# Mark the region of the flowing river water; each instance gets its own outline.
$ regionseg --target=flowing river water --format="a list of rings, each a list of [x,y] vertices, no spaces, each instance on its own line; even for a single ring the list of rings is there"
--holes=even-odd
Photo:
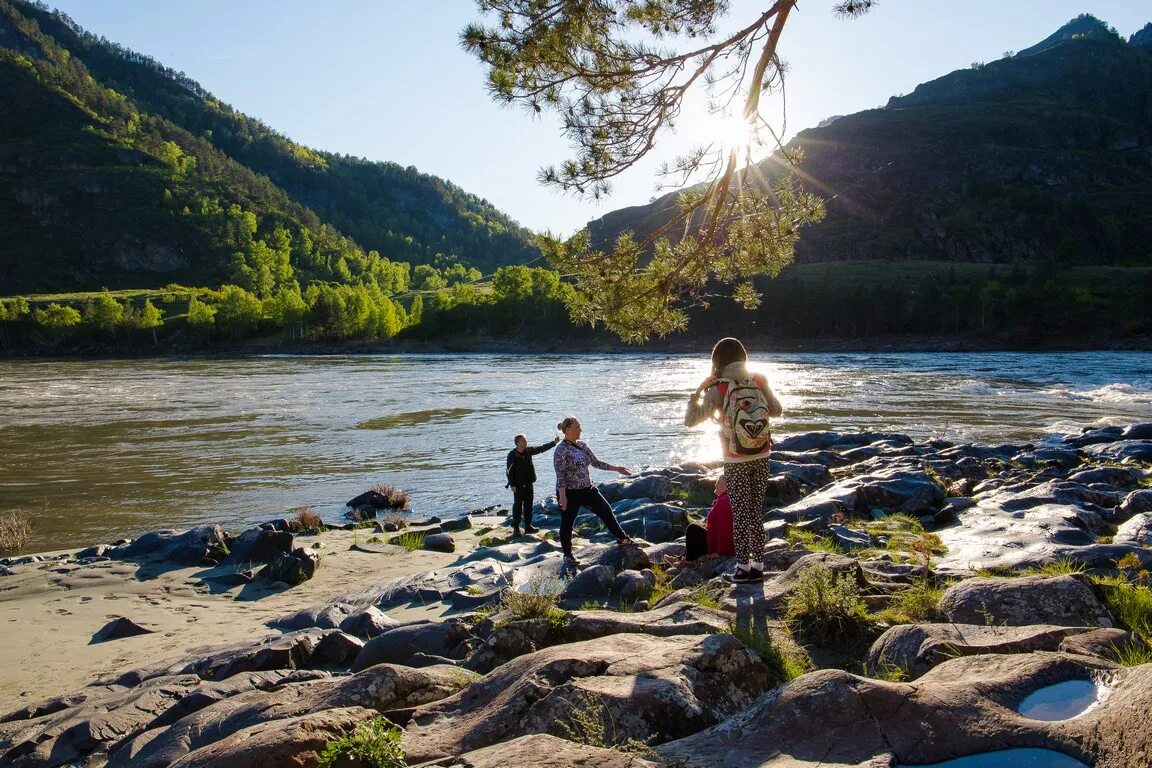
[[[556,422],[568,413],[581,417],[587,442],[603,460],[635,467],[716,457],[715,427],[683,428],[683,403],[708,370],[706,355],[464,355],[270,356],[220,360],[0,361],[0,514],[19,509],[29,516],[35,529],[26,551],[63,549],[135,536],[146,530],[218,522],[233,530],[310,505],[331,521],[339,520],[345,501],[380,482],[410,491],[414,517],[456,517],[475,507],[512,501],[503,484],[504,457],[518,431],[536,445],[554,437]],[[1091,424],[1152,421],[1152,352],[1092,353],[795,353],[766,356],[756,368],[766,373],[787,411],[772,427],[777,437],[813,430],[881,430],[960,441],[1033,441]],[[538,498],[551,492],[551,453],[536,457]]]

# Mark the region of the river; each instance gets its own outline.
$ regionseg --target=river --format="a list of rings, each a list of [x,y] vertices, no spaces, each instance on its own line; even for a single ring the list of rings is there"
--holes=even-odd
[[[585,439],[602,459],[634,468],[716,456],[716,441],[707,427],[682,428],[683,403],[707,370],[706,356],[655,355],[463,355],[267,356],[220,360],[0,361],[0,513],[19,509],[31,518],[35,534],[25,551],[61,549],[135,536],[146,530],[218,521],[233,530],[310,505],[331,521],[339,520],[344,501],[380,482],[410,491],[414,517],[459,516],[471,508],[512,500],[503,487],[504,457],[519,431],[534,445],[552,439],[556,422],[571,412],[582,419]],[[1052,433],[1094,424],[1152,421],[1152,352],[1092,353],[801,353],[772,355],[754,367],[766,373],[787,411],[772,427],[777,437],[813,430],[881,430],[961,441],[1041,440]],[[552,478],[550,453],[537,457],[537,497],[547,494]]]

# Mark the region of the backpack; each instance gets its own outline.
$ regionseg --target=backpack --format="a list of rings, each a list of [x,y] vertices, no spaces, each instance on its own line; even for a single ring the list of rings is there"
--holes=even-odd
[[[722,379],[717,382],[718,390],[723,399],[723,403],[719,419],[724,453],[729,456],[754,456],[765,452],[771,448],[770,417],[770,402],[765,390],[766,382],[760,377],[754,376],[746,379]]]

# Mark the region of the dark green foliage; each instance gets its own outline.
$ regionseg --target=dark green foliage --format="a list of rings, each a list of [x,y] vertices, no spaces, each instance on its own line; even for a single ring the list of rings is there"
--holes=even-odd
[[[372,719],[361,724],[352,735],[328,743],[317,764],[318,768],[331,768],[338,765],[354,765],[369,768],[404,768],[406,763],[403,750],[400,744],[402,730],[381,716]]]

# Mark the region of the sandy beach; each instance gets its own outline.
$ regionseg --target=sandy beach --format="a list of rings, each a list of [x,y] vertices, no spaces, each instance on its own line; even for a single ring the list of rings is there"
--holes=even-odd
[[[500,518],[475,517],[473,529],[454,533],[457,552],[450,554],[418,550],[387,555],[354,549],[374,535],[370,530],[329,530],[316,536],[297,536],[297,547],[321,543],[322,564],[312,580],[286,590],[258,580],[223,591],[208,586],[200,579],[214,569],[179,567],[161,562],[104,561],[84,565],[66,561],[51,561],[19,566],[0,583],[0,616],[4,650],[0,657],[0,712],[7,712],[48,697],[75,691],[106,675],[188,653],[194,648],[250,641],[276,633],[266,622],[350,591],[367,588],[391,578],[434,570],[449,565],[475,548],[485,529],[499,525]],[[116,617],[126,617],[154,633],[94,643],[93,636]],[[453,612],[440,603],[424,608],[403,608],[389,613],[395,619],[433,618]]]

